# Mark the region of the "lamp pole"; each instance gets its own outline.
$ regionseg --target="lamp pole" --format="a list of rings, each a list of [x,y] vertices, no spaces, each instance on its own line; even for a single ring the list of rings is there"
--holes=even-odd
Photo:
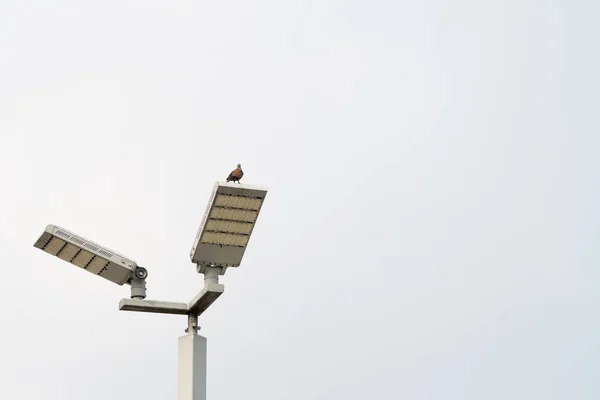
[[[198,317],[194,314],[188,314],[188,334],[178,338],[178,379],[177,400],[206,400],[207,351],[207,339],[197,334],[197,325]]]

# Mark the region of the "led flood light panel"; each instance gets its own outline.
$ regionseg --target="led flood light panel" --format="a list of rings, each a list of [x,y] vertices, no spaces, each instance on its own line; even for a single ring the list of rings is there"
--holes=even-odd
[[[120,255],[115,252],[74,234],[63,228],[53,225],[48,226],[33,246],[89,272],[104,278],[119,285],[123,285],[129,281],[137,266],[136,262],[126,258]]]
[[[214,186],[211,196],[193,245],[190,256],[192,262],[201,266],[239,267],[253,230],[258,216],[267,193],[266,188],[234,183],[217,182]]]

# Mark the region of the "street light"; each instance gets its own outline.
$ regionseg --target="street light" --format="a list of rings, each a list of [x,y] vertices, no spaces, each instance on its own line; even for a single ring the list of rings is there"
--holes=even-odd
[[[61,227],[49,224],[33,246],[87,271],[110,281],[118,285],[129,284],[131,288],[131,298],[142,299],[146,298],[146,291],[145,280],[148,274],[146,269],[138,266],[136,262],[113,251],[75,234]]]
[[[178,338],[178,400],[206,400],[206,366],[207,344],[206,338],[198,335],[198,318],[224,291],[224,286],[218,283],[218,276],[224,274],[228,267],[239,267],[252,233],[267,192],[266,188],[240,184],[216,182],[190,254],[191,261],[196,264],[197,272],[204,274],[204,288],[188,303],[184,303],[149,300],[145,300],[147,270],[141,267],[134,261],[55,225],[48,225],[46,229],[35,243],[35,247],[119,285],[127,284],[131,286],[131,299],[123,298],[119,304],[119,310],[180,315],[187,315],[188,326],[185,335]]]
[[[197,270],[208,278],[214,281],[213,268],[217,271],[219,275],[223,275],[228,267],[236,267],[240,265],[258,216],[267,193],[267,188],[238,184],[217,182],[214,186],[205,212],[190,253],[190,260],[197,265]]]

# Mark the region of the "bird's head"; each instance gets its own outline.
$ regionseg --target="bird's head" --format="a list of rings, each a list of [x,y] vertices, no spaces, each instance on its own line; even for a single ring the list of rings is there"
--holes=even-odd
[[[238,163],[237,166],[237,168],[241,168],[241,164]]]

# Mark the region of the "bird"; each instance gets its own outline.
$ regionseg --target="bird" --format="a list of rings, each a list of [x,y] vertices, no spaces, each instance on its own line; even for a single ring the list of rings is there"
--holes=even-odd
[[[227,182],[231,181],[239,183],[240,180],[243,176],[243,172],[241,168],[241,164],[237,164],[237,168],[232,171],[229,175],[226,180]]]

